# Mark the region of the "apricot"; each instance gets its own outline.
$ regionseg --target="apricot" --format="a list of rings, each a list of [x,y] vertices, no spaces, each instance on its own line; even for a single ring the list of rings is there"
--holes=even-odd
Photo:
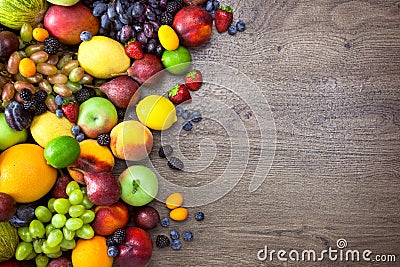
[[[181,206],[183,202],[183,198],[181,194],[179,193],[174,193],[170,195],[169,195],[167,199],[166,200],[166,207],[170,209],[174,209],[179,207]]]
[[[80,142],[80,155],[76,161],[67,167],[69,173],[72,178],[79,183],[85,184],[84,179],[84,172],[90,172],[94,173],[105,172],[111,172],[111,171],[115,164],[115,160],[113,155],[109,148],[105,146],[98,144],[96,140],[92,139],[87,139]]]
[[[116,125],[112,130],[110,134],[111,140],[110,145],[113,155],[118,158],[127,160],[136,161],[145,159],[151,151],[153,144],[153,136],[150,130],[145,126],[138,121],[132,120],[124,121]]]
[[[179,221],[184,221],[188,216],[188,211],[187,209],[183,207],[179,207],[179,208],[174,209],[170,211],[170,217],[172,220]]]

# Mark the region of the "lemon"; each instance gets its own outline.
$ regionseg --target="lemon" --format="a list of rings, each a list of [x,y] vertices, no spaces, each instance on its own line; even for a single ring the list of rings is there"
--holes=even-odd
[[[65,117],[59,118],[53,113],[48,111],[40,115],[35,116],[31,124],[30,128],[31,134],[33,138],[41,147],[45,147],[51,140],[59,136],[69,136],[73,137],[71,129],[74,124],[72,123]]]
[[[46,146],[44,150],[44,156],[48,164],[55,168],[61,169],[66,167],[71,164],[77,160],[80,154],[80,146],[77,140],[70,136],[59,136],[50,141]]]
[[[136,111],[139,121],[149,128],[155,130],[165,130],[171,127],[177,120],[177,118],[174,104],[168,99],[162,96],[158,95],[149,95],[143,99],[137,104]]]
[[[81,67],[88,73],[97,78],[104,79],[111,78],[113,74],[124,73],[130,66],[130,58],[126,55],[125,50],[122,44],[110,38],[103,36],[94,36],[88,41],[83,42],[79,45],[78,52],[78,60]]]
[[[191,63],[192,59],[191,60],[191,55],[188,49],[183,46],[179,46],[176,50],[170,51],[166,50],[163,52],[162,59],[161,59],[164,66],[170,73],[175,74],[181,74],[185,72],[189,67]]]

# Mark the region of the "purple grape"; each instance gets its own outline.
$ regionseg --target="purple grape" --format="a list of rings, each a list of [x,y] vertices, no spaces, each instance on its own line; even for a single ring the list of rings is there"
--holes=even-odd
[[[130,20],[127,18],[126,18],[124,14],[119,14],[118,18],[120,22],[122,22],[124,25],[129,24],[130,24]]]
[[[131,26],[129,25],[124,25],[121,30],[120,33],[119,38],[121,43],[125,43],[129,41],[132,37],[133,30]]]
[[[150,24],[152,24],[154,31],[154,32],[158,32],[160,25],[161,24],[155,21],[149,21]]]
[[[133,29],[137,32],[139,32],[143,31],[143,25],[138,23],[136,23],[132,25]]]
[[[94,6],[93,11],[93,15],[97,17],[101,16],[107,9],[106,5],[103,3],[98,3],[98,4]]]
[[[143,32],[139,32],[137,35],[137,40],[143,45],[147,44],[148,39],[147,38],[144,32],[142,31]]]
[[[160,0],[159,6],[164,9],[166,8],[167,4],[168,1],[166,0]]]
[[[116,31],[117,31],[121,30],[124,25],[124,23],[123,23],[117,18],[116,20],[115,18],[114,24]]]
[[[115,7],[115,3],[114,2],[110,2],[108,6],[107,12],[108,18],[112,21],[116,20],[117,14]]]
[[[132,13],[132,17],[136,18],[140,16],[144,13],[145,9],[145,7],[142,3],[138,2],[136,2],[131,6],[133,6]]]
[[[117,0],[115,3],[115,9],[118,14],[122,14],[124,13],[124,9],[120,0]]]
[[[156,46],[155,51],[155,55],[158,55],[156,56],[161,57],[164,51],[163,47],[159,44],[159,45]]]
[[[142,23],[144,23],[146,19],[144,14],[142,14],[142,15],[136,18],[137,22]]]
[[[144,24],[144,29],[143,31],[146,37],[150,38],[154,38],[155,37],[153,25],[147,22],[145,23]]]
[[[145,13],[145,17],[150,21],[155,20],[157,19],[156,15],[152,10],[150,7],[146,7]]]
[[[146,47],[147,53],[152,53],[154,52],[156,48],[157,42],[155,39],[150,39],[147,44]]]
[[[106,13],[102,15],[101,18],[101,28],[109,28],[111,24],[111,22],[107,14]]]

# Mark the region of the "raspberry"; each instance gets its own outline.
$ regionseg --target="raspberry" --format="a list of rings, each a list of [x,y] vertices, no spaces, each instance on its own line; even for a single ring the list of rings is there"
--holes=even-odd
[[[82,103],[92,97],[96,96],[96,93],[94,89],[86,87],[83,88],[79,90],[75,93],[75,99],[76,99],[78,103]]]
[[[159,150],[159,156],[162,158],[167,158],[165,157],[170,156],[173,152],[173,150],[172,146],[168,145],[164,145],[166,146],[161,146]]]
[[[170,239],[165,235],[158,235],[156,238],[156,246],[160,248],[164,248],[169,246],[170,244]]]
[[[178,170],[182,170],[184,167],[184,166],[183,162],[179,159],[175,157],[171,157],[168,162],[168,166],[172,169]]]
[[[101,134],[99,134],[97,138],[97,142],[102,146],[108,146],[110,143],[111,139],[109,134],[105,133]]]
[[[47,37],[44,42],[45,44],[44,51],[49,54],[53,55],[57,53],[59,48],[60,48],[60,43],[57,38],[53,37]]]

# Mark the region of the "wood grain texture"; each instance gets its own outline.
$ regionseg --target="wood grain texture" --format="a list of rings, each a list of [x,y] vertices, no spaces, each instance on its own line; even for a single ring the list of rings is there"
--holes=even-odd
[[[212,40],[202,47],[192,50],[194,60],[208,60],[225,64],[238,69],[250,78],[264,94],[271,108],[276,128],[276,150],[272,167],[260,188],[254,192],[249,192],[248,187],[257,164],[258,143],[257,126],[250,123],[250,158],[243,177],[231,192],[217,201],[204,206],[190,209],[191,216],[199,209],[207,214],[204,222],[196,222],[193,218],[165,229],[160,227],[151,231],[152,237],[175,228],[180,230],[191,229],[195,237],[192,243],[185,242],[181,251],[155,248],[149,266],[399,266],[400,256],[400,152],[400,5],[398,1],[322,1],[261,0],[247,1],[221,1],[235,8],[235,19],[243,19],[247,24],[247,30],[235,37],[214,32]],[[314,263],[306,262],[257,261],[257,252],[266,245],[273,249],[313,249],[320,251],[330,246],[335,247],[338,238],[346,238],[349,249],[369,249],[376,253],[397,255],[397,263],[352,263],[327,261]],[[199,154],[198,145],[203,138],[208,138],[217,143],[218,156],[210,168],[196,176],[181,174],[171,177],[171,181],[190,186],[208,183],[224,169],[232,152],[218,125],[204,123],[180,141],[179,145],[188,157]],[[168,213],[158,201],[155,205],[163,217]],[[163,169],[165,162],[154,156],[153,163]],[[116,173],[124,167],[122,163],[116,167]]]

